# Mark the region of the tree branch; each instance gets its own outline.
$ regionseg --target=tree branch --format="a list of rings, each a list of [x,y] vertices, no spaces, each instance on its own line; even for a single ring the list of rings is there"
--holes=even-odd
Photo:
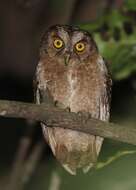
[[[60,127],[67,128],[80,131],[91,134],[100,136],[106,138],[112,139],[118,141],[136,145],[136,129],[132,128],[124,127],[111,123],[105,122],[95,119],[92,118],[86,119],[73,112],[67,112],[58,108],[50,106],[52,105],[50,104],[44,104],[38,105],[30,103],[25,103],[13,101],[0,100],[0,116],[6,117],[17,118],[32,119],[32,120],[45,122],[48,127]]]

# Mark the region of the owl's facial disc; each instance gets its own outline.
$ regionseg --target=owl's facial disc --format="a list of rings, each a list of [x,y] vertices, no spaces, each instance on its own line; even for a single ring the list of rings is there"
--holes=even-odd
[[[72,52],[71,53],[71,48],[70,37],[69,33],[62,28],[56,31],[52,31],[50,36],[49,37],[49,42],[51,49],[50,47],[51,54],[52,56],[56,56],[62,59],[64,63],[65,66],[67,66],[70,60]],[[49,50],[48,51],[50,54]]]
[[[74,54],[74,57],[80,61],[81,62],[83,61],[91,55],[91,46],[92,44],[90,42],[90,36],[85,33],[85,32],[77,30],[78,31],[75,31],[73,32],[71,42],[72,40],[72,46]]]
[[[58,60],[62,60],[59,62],[63,63],[62,62],[66,65],[73,64],[74,60],[76,63],[76,64],[80,63],[84,63],[89,57],[93,57],[95,53],[96,55],[97,53],[97,48],[90,34],[75,27],[59,25],[58,25],[51,27],[48,31],[45,36],[45,40],[42,46],[42,50],[46,52],[47,53],[49,57],[57,57]]]

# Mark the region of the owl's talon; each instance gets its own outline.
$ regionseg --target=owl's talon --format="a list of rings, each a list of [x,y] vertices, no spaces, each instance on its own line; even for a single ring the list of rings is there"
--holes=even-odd
[[[71,111],[70,107],[66,107],[64,104],[59,102],[60,101],[55,101],[55,106],[61,109],[63,109],[67,112],[71,112]]]
[[[89,118],[91,118],[91,114],[88,112],[80,111],[77,113],[78,115],[81,119],[83,123],[86,123]]]
[[[71,112],[71,111],[70,107],[66,107],[65,110],[67,112]]]
[[[80,111],[76,113],[80,116],[78,117],[83,117],[89,119],[91,116],[92,115],[88,112],[83,111]]]
[[[66,106],[62,103],[58,102],[60,101],[55,101],[55,106],[61,109],[66,109]]]
[[[59,107],[57,106],[58,102],[58,101],[55,101],[54,103],[55,107]]]

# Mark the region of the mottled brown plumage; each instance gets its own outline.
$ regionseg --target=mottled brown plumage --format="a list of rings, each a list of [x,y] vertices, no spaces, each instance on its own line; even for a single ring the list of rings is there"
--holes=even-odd
[[[39,63],[38,63],[36,75],[37,87],[36,94],[37,104],[44,102],[44,98],[48,89],[53,98],[54,102],[58,101],[58,105],[64,109],[69,107],[72,112],[89,112],[92,117],[107,121],[109,120],[110,95],[111,81],[105,62],[99,53],[96,44],[90,34],[75,27],[67,26],[57,25],[50,28],[43,36],[41,42]],[[68,172],[75,175],[78,168],[82,168],[85,173],[96,163],[101,147],[103,139],[101,137],[90,135],[83,133],[61,128],[50,128],[44,124],[42,124],[43,133],[46,140],[50,146],[54,154]]]

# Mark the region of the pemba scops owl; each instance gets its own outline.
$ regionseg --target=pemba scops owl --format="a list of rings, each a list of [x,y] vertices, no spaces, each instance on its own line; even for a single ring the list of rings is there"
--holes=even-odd
[[[89,113],[91,117],[105,121],[109,121],[110,109],[110,99],[111,79],[108,70],[107,65],[99,52],[95,42],[92,37],[87,31],[81,30],[77,27],[62,25],[56,25],[49,28],[44,34],[41,40],[39,62],[36,71],[36,104],[44,103],[44,98],[48,90],[53,99],[54,103],[57,102],[62,109],[68,109],[72,112],[81,113]],[[98,136],[87,134],[80,132],[62,128],[48,127],[45,123],[41,123],[44,137],[51,148],[54,155],[68,172],[75,175],[78,169],[82,169],[84,173],[90,170],[89,169],[95,165],[102,146],[103,138]]]

